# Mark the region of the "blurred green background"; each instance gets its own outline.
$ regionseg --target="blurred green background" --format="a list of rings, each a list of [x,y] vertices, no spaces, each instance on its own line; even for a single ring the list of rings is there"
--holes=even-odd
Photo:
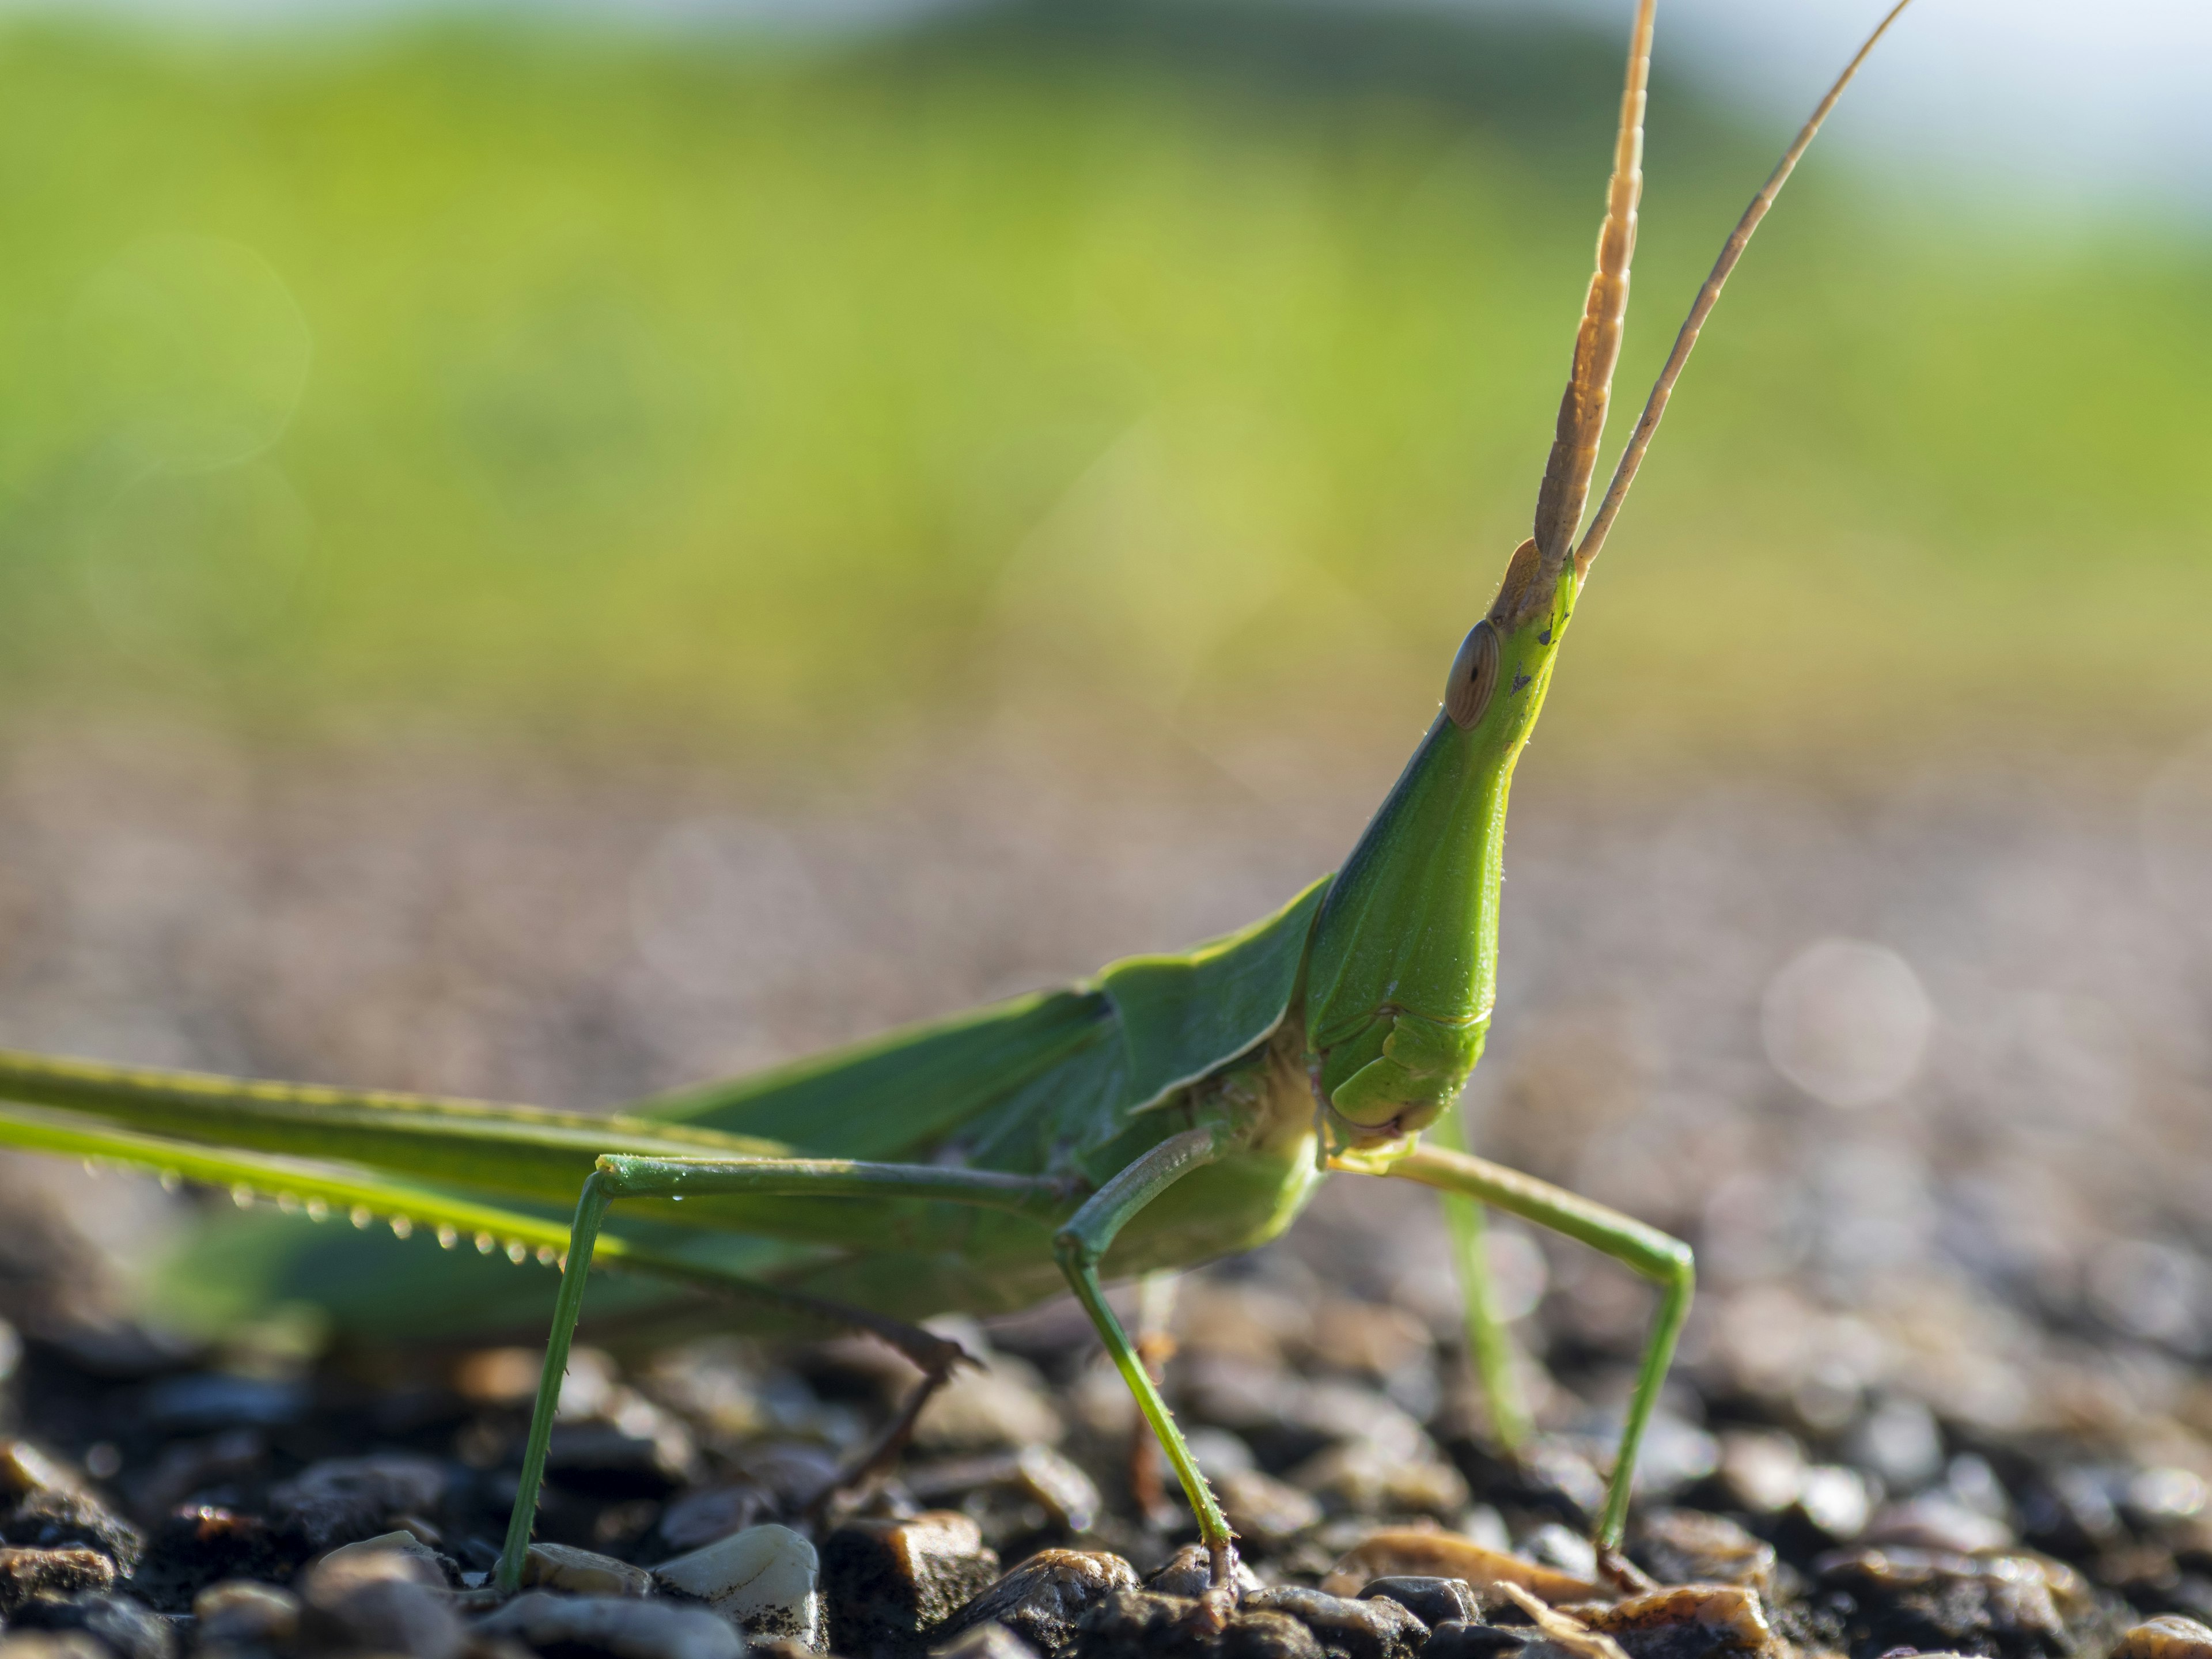
[[[0,687],[18,723],[152,708],[278,742],[419,723],[567,744],[711,751],[747,764],[862,765],[928,727],[1016,720],[1034,734],[1114,727],[1222,750],[1261,732],[1310,755],[1401,749],[1527,522],[1589,262],[1620,68],[1611,33],[1279,7],[992,8],[894,32],[824,40],[417,21],[318,45],[20,18],[0,33]],[[2184,224],[2035,220],[1815,155],[1731,289],[1603,563],[1543,734],[1547,750],[1619,763],[1881,769],[1972,747],[2036,756],[2167,744],[2212,720],[2212,468],[2210,246]],[[1705,264],[1784,136],[1661,79],[1617,442]]]

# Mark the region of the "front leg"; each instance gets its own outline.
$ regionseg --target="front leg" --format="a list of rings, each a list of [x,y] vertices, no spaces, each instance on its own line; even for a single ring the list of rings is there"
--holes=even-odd
[[[1097,1269],[1116,1237],[1130,1219],[1176,1181],[1222,1156],[1214,1131],[1199,1127],[1168,1138],[1120,1171],[1081,1207],[1054,1239],[1054,1252],[1064,1273],[1164,1452],[1196,1518],[1210,1559],[1211,1576],[1205,1617],[1216,1626],[1224,1623],[1236,1595],[1236,1537],[1160,1394],[1137,1346],[1129,1338],[1105,1297]]]
[[[1694,1261],[1688,1245],[1637,1220],[1557,1187],[1463,1152],[1423,1146],[1371,1172],[1405,1178],[1508,1212],[1596,1249],[1656,1284],[1661,1298],[1646,1344],[1594,1538],[1601,1573],[1620,1585],[1643,1582],[1621,1553],[1637,1455],[1666,1376],[1694,1291]]]

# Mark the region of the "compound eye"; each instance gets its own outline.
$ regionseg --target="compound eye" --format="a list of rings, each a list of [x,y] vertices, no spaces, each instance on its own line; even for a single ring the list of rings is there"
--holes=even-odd
[[[1444,699],[1445,711],[1453,722],[1462,730],[1470,728],[1480,720],[1492,698],[1498,676],[1500,655],[1497,631],[1488,619],[1478,623],[1467,635],[1449,671]]]

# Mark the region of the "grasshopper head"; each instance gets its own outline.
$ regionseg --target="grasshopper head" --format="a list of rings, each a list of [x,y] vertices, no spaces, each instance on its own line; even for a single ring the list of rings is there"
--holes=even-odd
[[[1480,1056],[1493,1001],[1504,816],[1511,773],[1540,708],[1577,586],[1571,568],[1547,586],[1533,539],[1516,551],[1493,608],[1466,636],[1445,679],[1442,709],[1336,879],[1316,926],[1304,1000],[1308,1054],[1325,1154],[1370,1149],[1418,1133],[1455,1099]]]

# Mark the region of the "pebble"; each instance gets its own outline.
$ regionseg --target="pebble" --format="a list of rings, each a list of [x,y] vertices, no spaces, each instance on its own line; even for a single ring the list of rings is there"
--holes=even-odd
[[[0,1492],[13,1500],[0,1510],[0,1543],[44,1548],[78,1546],[100,1550],[113,1557],[126,1573],[137,1565],[145,1541],[139,1529],[116,1515],[87,1487],[75,1472],[28,1441],[0,1441]]]
[[[1659,1510],[1646,1514],[1637,1531],[1638,1559],[1662,1584],[1717,1583],[1747,1587],[1764,1595],[1771,1590],[1777,1559],[1775,1548],[1725,1516],[1691,1510]]]
[[[2154,1619],[2127,1630],[2113,1651],[2112,1659],[2212,1659],[2212,1628],[2195,1620],[2171,1614]]]
[[[997,1554],[983,1547],[978,1523],[962,1513],[938,1510],[901,1520],[864,1520],[846,1523],[830,1534],[821,1547],[821,1591],[829,1611],[830,1649],[846,1659],[902,1659],[924,1651],[928,1636],[1000,1576]]]
[[[1068,1646],[1084,1614],[1110,1595],[1139,1588],[1137,1575],[1127,1559],[1109,1553],[1048,1549],[1038,1552],[974,1597],[945,1624],[937,1638],[942,1641],[982,1625],[995,1622],[1048,1659]]]
[[[1802,1492],[1807,1467],[1803,1451],[1795,1437],[1782,1430],[1730,1430],[1719,1437],[1718,1483],[1728,1506],[1756,1516],[1778,1515],[1796,1505]]]
[[[422,1541],[413,1531],[397,1529],[337,1547],[321,1558],[316,1568],[342,1574],[371,1557],[389,1553],[404,1557],[410,1564],[406,1576],[432,1589],[450,1589],[453,1577],[447,1559]]]
[[[1929,1407],[1917,1399],[1899,1395],[1888,1397],[1853,1428],[1846,1440],[1845,1453],[1854,1465],[1871,1470],[1893,1490],[1911,1491],[1937,1474],[1944,1465],[1941,1432]]]
[[[763,1486],[750,1481],[740,1482],[690,1492],[666,1504],[656,1526],[662,1540],[678,1550],[693,1549],[745,1528],[779,1507],[774,1495]]]
[[[0,1492],[15,1498],[39,1492],[81,1490],[82,1484],[71,1470],[31,1442],[20,1439],[0,1440]]]
[[[1453,1620],[1435,1626],[1421,1659],[1510,1659],[1535,1638],[1536,1633],[1529,1626],[1498,1626]]]
[[[116,1659],[173,1659],[177,1641],[168,1621],[131,1597],[95,1591],[65,1598],[40,1595],[19,1610],[9,1621],[10,1632],[82,1632],[98,1640]]]
[[[156,1528],[132,1580],[132,1590],[162,1611],[182,1611],[207,1587],[228,1579],[271,1580],[288,1577],[306,1553],[296,1537],[280,1537],[264,1519],[212,1506],[197,1504],[175,1510]]]
[[[965,1630],[960,1636],[931,1650],[932,1659],[1040,1659],[1036,1651],[1004,1626],[990,1620]]]
[[[1364,1515],[1418,1513],[1446,1517],[1465,1509],[1471,1497],[1465,1478],[1430,1446],[1423,1434],[1421,1449],[1410,1455],[1401,1448],[1364,1438],[1345,1441],[1315,1453],[1291,1473],[1291,1483],[1319,1498],[1334,1511]]]
[[[683,1421],[627,1389],[621,1389],[622,1407],[611,1419],[557,1423],[550,1437],[546,1466],[549,1478],[572,1490],[601,1498],[662,1498],[695,1481],[703,1469],[695,1440]]]
[[[228,1580],[207,1587],[194,1598],[191,1607],[200,1644],[217,1644],[233,1647],[289,1647],[299,1625],[301,1605],[297,1597],[276,1585],[246,1580]]]
[[[450,1483],[448,1467],[434,1460],[416,1455],[389,1453],[319,1462],[270,1492],[270,1516],[283,1528],[296,1532],[312,1553],[386,1532],[401,1515],[434,1513],[441,1505]]]
[[[1304,1621],[1286,1612],[1248,1605],[1240,1607],[1218,1633],[1209,1633],[1202,1620],[1198,1600],[1140,1590],[1121,1592],[1105,1598],[1083,1618],[1067,1659],[1326,1659],[1322,1643]]]
[[[1338,1595],[1351,1595],[1376,1577],[1401,1575],[1455,1577],[1465,1580],[1480,1593],[1498,1583],[1513,1583],[1552,1604],[1589,1600],[1600,1593],[1595,1582],[1486,1547],[1464,1536],[1438,1530],[1385,1528],[1376,1531],[1334,1563],[1321,1588]]]
[[[1144,1581],[1143,1589],[1154,1594],[1190,1599],[1200,1597],[1211,1587],[1212,1571],[1209,1553],[1201,1543],[1186,1544]],[[1259,1579],[1240,1558],[1236,1565],[1234,1579],[1240,1595],[1261,1588]]]
[[[1873,1498],[1866,1477],[1845,1465],[1812,1465],[1803,1472],[1796,1511],[1818,1532],[1840,1543],[1854,1540],[1863,1534],[1872,1514]]]
[[[740,1659],[747,1646],[732,1626],[707,1609],[631,1597],[565,1596],[529,1590],[475,1625],[477,1637],[508,1637],[542,1652],[556,1651],[574,1659],[587,1655],[605,1655],[613,1659]]]
[[[0,1546],[0,1616],[11,1618],[36,1595],[49,1594],[64,1596],[88,1590],[103,1591],[112,1588],[118,1576],[116,1564],[106,1553],[80,1547],[50,1549]]]
[[[0,1638],[0,1659],[114,1659],[109,1650],[90,1633],[82,1631],[32,1632]]]
[[[1324,1659],[1325,1650],[1316,1635],[1302,1621],[1283,1612],[1249,1609],[1233,1615],[1214,1646],[1222,1659]]]
[[[1073,1650],[1073,1659],[1194,1659],[1207,1653],[1209,1645],[1194,1626],[1200,1603],[1194,1599],[1138,1589],[1109,1595],[1083,1617]],[[1307,1633],[1313,1654],[1320,1649]]]
[[[1354,1599],[1304,1588],[1282,1587],[1261,1590],[1244,1598],[1243,1609],[1253,1613],[1279,1612],[1298,1620],[1332,1652],[1341,1650],[1348,1659],[1413,1659],[1429,1638],[1429,1627],[1411,1611],[1389,1598]]]
[[[1021,1449],[946,1460],[905,1470],[902,1484],[918,1498],[926,1502],[959,1497],[980,1489],[1004,1488],[1029,1499],[1043,1510],[1049,1522],[1068,1533],[1087,1532],[1095,1525],[1103,1503],[1096,1483],[1080,1467],[1048,1445],[1036,1444]]]
[[[1764,1656],[1776,1651],[1776,1642],[1756,1593],[1741,1586],[1689,1585],[1633,1597],[1612,1604],[1568,1608],[1589,1631],[1612,1638],[1632,1659],[1705,1659],[1721,1655]]]
[[[1323,1513],[1321,1503],[1306,1491],[1256,1469],[1243,1469],[1208,1476],[1216,1497],[1237,1534],[1262,1547],[1276,1547],[1319,1523]]]
[[[2012,1530],[2003,1521],[1975,1510],[1944,1494],[1930,1492],[1877,1510],[1863,1531],[1862,1540],[1871,1547],[1899,1546],[1966,1554],[2000,1551],[2014,1542]]]
[[[271,1427],[294,1423],[304,1415],[311,1401],[306,1385],[297,1381],[262,1379],[216,1372],[206,1372],[167,1378],[148,1386],[139,1407],[142,1425],[169,1435],[204,1432],[233,1427]]]
[[[142,1531],[111,1511],[96,1496],[86,1491],[52,1486],[25,1493],[0,1520],[0,1543],[46,1548],[76,1547],[96,1549],[113,1558],[126,1573],[142,1559],[145,1540]]]
[[[652,1592],[653,1574],[643,1569],[600,1553],[556,1543],[532,1544],[526,1557],[522,1582],[525,1588],[539,1588],[585,1595],[643,1596]]]
[[[1927,1650],[1962,1650],[1992,1655],[1994,1659],[2055,1659],[2072,1648],[2054,1600],[2052,1585],[2041,1562],[2032,1557],[1971,1558],[1943,1552],[1900,1548],[1887,1550],[1862,1549],[1823,1558],[1817,1565],[1820,1589],[1844,1595],[1843,1622],[1851,1650],[1882,1654],[1899,1646]]]
[[[1442,1577],[1400,1575],[1374,1578],[1358,1592],[1359,1599],[1386,1597],[1408,1610],[1432,1629],[1446,1622],[1468,1622],[1480,1619],[1482,1599],[1465,1580]]]
[[[1595,1580],[1596,1574],[1596,1559],[1594,1547],[1587,1536],[1555,1521],[1539,1526],[1522,1540],[1521,1553],[1542,1564],[1580,1579]]]
[[[961,1366],[930,1399],[915,1425],[914,1443],[927,1451],[967,1452],[1055,1444],[1064,1437],[1065,1426],[1035,1369],[1010,1356],[992,1354],[983,1366]]]
[[[812,1544],[795,1531],[775,1523],[755,1526],[662,1564],[650,1575],[665,1587],[702,1601],[754,1640],[788,1638],[816,1649],[822,1645],[825,1631],[817,1554]]]
[[[443,1570],[432,1554],[409,1537],[412,1549],[380,1539],[373,1547],[341,1548],[315,1564],[299,1581],[298,1648],[306,1654],[349,1653],[406,1654],[416,1659],[452,1659],[464,1646],[464,1632],[449,1601]]]

